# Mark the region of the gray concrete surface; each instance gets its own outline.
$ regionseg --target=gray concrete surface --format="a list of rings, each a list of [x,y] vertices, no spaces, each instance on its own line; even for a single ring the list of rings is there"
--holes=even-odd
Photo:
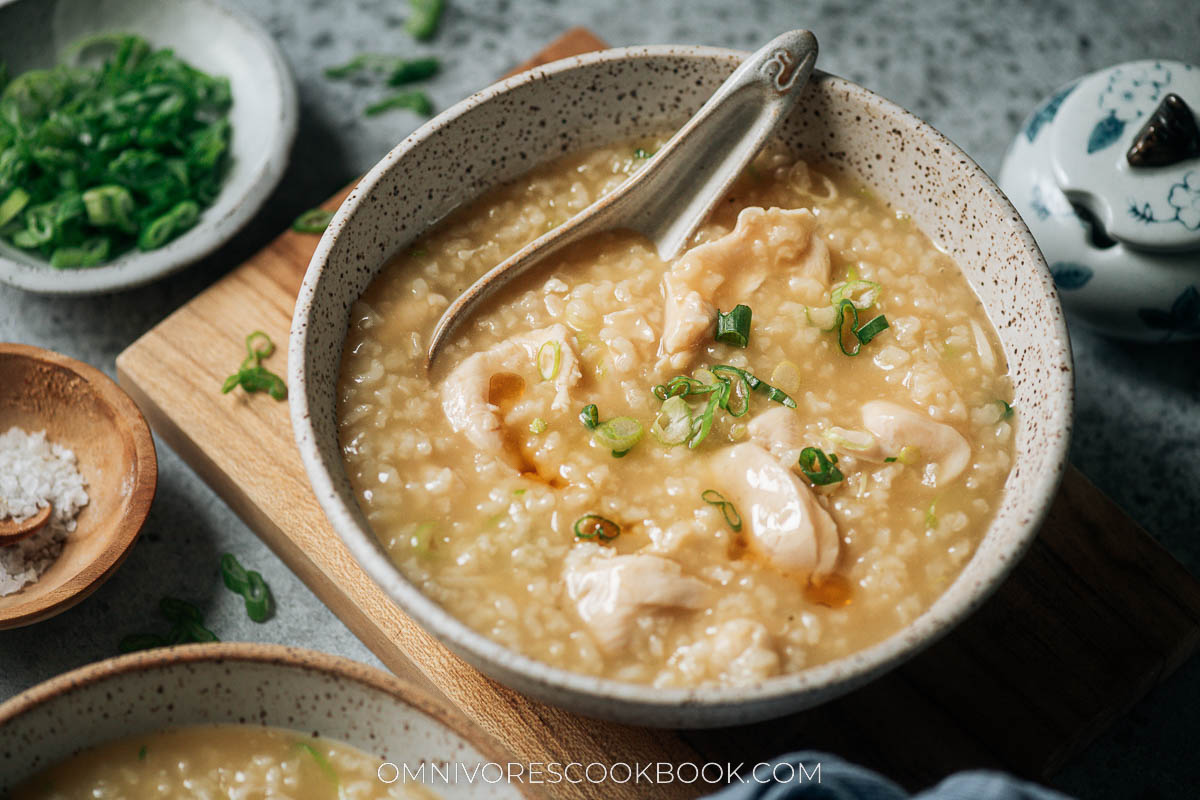
[[[0,286],[0,340],[35,343],[93,363],[112,374],[116,354],[158,321],[270,240],[287,222],[365,169],[422,121],[406,111],[365,120],[359,112],[379,91],[322,78],[321,69],[363,50],[441,56],[446,65],[429,92],[440,109],[482,87],[570,26],[586,24],[612,44],[683,42],[752,48],[783,28],[810,27],[822,42],[820,67],[863,83],[926,118],[995,174],[1010,136],[1036,100],[1069,78],[1115,62],[1154,56],[1200,61],[1200,7],[1190,0],[997,3],[915,2],[768,2],[636,0],[601,3],[582,0],[449,0],[449,10],[435,42],[417,45],[401,29],[406,6],[398,0],[240,0],[275,34],[296,72],[302,104],[301,129],[289,172],[270,203],[232,244],[186,272],[143,290],[90,299],[47,299]],[[166,592],[197,601],[222,639],[296,643],[374,663],[370,653],[258,540],[173,453],[160,444],[160,491],[144,536],[118,574],[82,606],[32,628],[0,634],[0,699],[62,671],[114,654],[119,637],[154,622],[156,600]],[[1074,338],[1079,396],[1072,460],[1195,572],[1200,560],[1200,345],[1138,346],[1115,343],[1079,331]],[[1194,797],[1200,790],[1200,762],[1193,755],[1200,733],[1200,660],[1194,660],[1113,727],[1056,778],[1056,786],[1083,797]],[[250,623],[236,598],[222,588],[214,565],[225,550],[264,573],[278,598],[279,614],[266,625]]]

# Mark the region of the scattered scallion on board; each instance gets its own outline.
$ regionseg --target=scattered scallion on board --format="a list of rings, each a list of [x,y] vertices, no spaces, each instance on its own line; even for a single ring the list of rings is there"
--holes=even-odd
[[[404,25],[409,34],[419,40],[429,40],[436,31],[445,7],[444,0],[410,0],[410,14]]]
[[[424,92],[413,90],[407,90],[390,96],[368,106],[364,110],[364,114],[368,116],[374,116],[387,111],[400,108],[412,110],[419,114],[427,116],[431,114],[433,110],[432,100]]]
[[[6,82],[0,70],[0,239],[46,258],[52,267],[67,269],[93,268],[135,248],[145,251],[160,248],[195,225],[202,211],[217,198],[229,166],[231,129],[228,115],[232,102],[229,80],[199,71],[167,49],[154,50],[144,38],[126,34],[101,34],[79,41],[68,50],[72,58],[103,51],[108,55],[97,67],[68,64],[27,71]]]
[[[586,514],[578,519],[573,526],[574,533],[577,538],[586,540],[597,539],[601,541],[610,541],[618,537],[622,531],[617,523],[595,514]]]
[[[204,626],[202,615],[196,606],[186,601],[172,597],[162,597],[159,604],[159,612],[171,625],[169,633],[165,636],[153,633],[143,633],[127,635],[121,639],[118,645],[120,651],[125,653],[185,643],[218,641],[217,636]]]
[[[722,514],[728,526],[735,532],[739,532],[742,527],[742,518],[733,503],[727,500],[718,491],[711,489],[707,489],[702,492],[701,497],[704,502],[717,508]]]
[[[726,343],[744,349],[748,344],[751,326],[752,310],[744,304],[738,304],[729,312],[722,312],[718,309],[715,337],[716,341]]]
[[[358,55],[343,65],[327,68],[324,74],[331,79],[342,79],[359,77],[365,74],[386,75],[388,86],[398,86],[432,77],[440,70],[440,61],[433,57],[410,59],[369,53]]]
[[[261,623],[267,620],[272,614],[274,607],[273,595],[259,572],[245,570],[236,557],[230,553],[224,553],[220,561],[220,568],[224,584],[229,590],[243,596],[247,614],[251,620]]]
[[[294,231],[309,234],[320,234],[324,232],[333,218],[334,212],[319,208],[315,208],[304,212],[294,220],[291,227]]]
[[[245,344],[247,355],[237,372],[227,378],[222,387],[222,393],[228,393],[240,385],[248,393],[264,391],[269,393],[272,398],[282,401],[287,398],[287,387],[282,378],[263,367],[261,362],[274,353],[275,345],[268,335],[261,331],[255,331],[246,337]]]
[[[816,486],[828,485],[844,480],[844,475],[836,465],[838,459],[836,454],[827,454],[818,448],[812,447],[806,447],[801,452],[799,459],[800,468],[805,477]]]

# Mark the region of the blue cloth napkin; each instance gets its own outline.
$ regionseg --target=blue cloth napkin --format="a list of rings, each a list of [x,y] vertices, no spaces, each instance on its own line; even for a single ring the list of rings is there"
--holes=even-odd
[[[735,781],[720,791],[708,796],[712,800],[1072,800],[1067,795],[996,772],[978,771],[963,772],[948,777],[940,783],[913,796],[893,782],[875,772],[828,754],[815,751],[805,751],[782,756],[766,765],[759,765],[752,779],[749,773],[741,776],[745,782]]]

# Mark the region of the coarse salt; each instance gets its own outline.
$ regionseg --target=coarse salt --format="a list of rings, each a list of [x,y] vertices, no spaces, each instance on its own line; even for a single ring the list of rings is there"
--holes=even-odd
[[[45,432],[29,433],[15,426],[0,435],[0,519],[10,517],[19,523],[33,516],[50,502],[54,511],[45,526],[35,534],[17,543],[0,547],[0,596],[13,594],[39,578],[59,556],[68,534],[76,530],[76,516],[89,499],[84,487],[86,483],[76,466],[76,456],[69,448],[46,441]]]

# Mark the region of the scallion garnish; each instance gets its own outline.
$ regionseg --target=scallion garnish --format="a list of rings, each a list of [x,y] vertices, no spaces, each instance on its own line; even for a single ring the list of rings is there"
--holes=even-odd
[[[884,463],[893,463],[897,461],[897,457],[893,456],[892,456],[884,458]]]
[[[622,415],[600,423],[593,430],[593,439],[601,446],[612,451],[613,455],[619,457],[623,456],[642,438],[644,431],[642,424],[635,419]]]
[[[273,609],[273,598],[267,585],[258,572],[245,570],[233,554],[227,553],[221,557],[220,568],[224,584],[230,590],[243,596],[247,614],[253,621],[261,623],[269,618]]]
[[[430,115],[433,110],[433,105],[428,95],[420,91],[404,91],[367,106],[364,110],[364,114],[368,116],[374,116],[393,109],[408,109],[424,116]]]
[[[882,288],[880,283],[854,278],[837,286],[831,293],[831,305],[835,307],[839,306],[843,300],[850,300],[858,310],[868,309],[876,303]]]
[[[70,48],[72,54],[92,48],[107,48],[107,57],[97,68],[65,65],[28,71],[0,85],[0,237],[23,249],[39,252],[53,267],[74,269],[97,266],[135,247],[145,250],[159,248],[196,224],[202,209],[211,205],[219,193],[227,170],[231,127],[227,116],[232,104],[229,81],[200,72],[167,49],[155,50],[141,37],[124,34],[103,34],[86,38]]]
[[[579,415],[580,422],[589,430],[595,430],[599,424],[599,418],[597,406],[594,404],[589,404],[584,406]]]
[[[387,75],[387,83],[391,86],[398,86],[432,77],[440,68],[440,61],[435,58],[408,59],[378,54],[365,53],[356,56],[345,64],[325,69],[325,76],[332,79],[343,79],[357,76],[364,72],[369,72]]]
[[[552,380],[556,378],[559,372],[562,358],[562,346],[559,340],[549,340],[542,344],[535,357],[535,361],[539,375],[544,380]]]
[[[118,645],[120,651],[125,653],[192,642],[209,642],[218,641],[216,635],[204,626],[201,612],[196,606],[186,601],[171,597],[162,597],[159,604],[160,613],[172,626],[168,634],[164,636],[153,633],[144,633],[127,635],[121,639]]]
[[[664,401],[651,427],[651,432],[660,442],[669,446],[674,446],[686,442],[692,433],[692,411],[690,406],[682,396],[671,396]]]
[[[828,485],[842,481],[845,477],[836,466],[837,454],[827,454],[818,448],[812,447],[806,447],[800,452],[799,463],[802,472],[809,481],[815,485]]]
[[[410,0],[410,14],[405,23],[405,29],[415,38],[419,40],[429,40],[435,33],[444,9],[444,0]]]
[[[762,390],[769,399],[791,408],[796,408],[795,401],[784,392],[758,378],[746,370],[730,365],[715,365],[709,369],[698,369],[693,377],[678,375],[665,384],[654,385],[652,393],[665,403],[659,414],[660,419],[666,407],[666,402],[674,398],[708,395],[705,407],[699,415],[691,417],[691,434],[687,441],[690,448],[695,448],[707,438],[712,426],[716,409],[725,409],[731,416],[740,417],[747,413],[749,408],[749,394],[755,390]],[[668,417],[682,418],[682,410],[676,404],[675,411],[669,413]],[[675,436],[668,435],[667,440],[658,435],[659,440],[669,445]],[[666,430],[666,422],[661,427]]]
[[[926,509],[924,515],[925,525],[927,530],[936,530],[938,526],[938,518],[936,514],[936,507],[938,498],[935,498]]]
[[[715,337],[716,341],[743,348],[747,346],[751,328],[752,310],[746,305],[738,304],[728,313],[718,310]]]
[[[255,331],[246,337],[245,344],[247,355],[237,372],[227,378],[222,387],[222,393],[228,393],[239,385],[248,393],[263,391],[268,392],[272,398],[282,401],[287,398],[287,387],[282,378],[271,372],[261,365],[262,360],[268,357],[274,352],[275,346],[269,336],[261,331]],[[261,347],[257,346],[257,342],[262,342]]]
[[[587,514],[577,520],[573,527],[576,538],[588,540],[595,539],[602,541],[611,541],[620,535],[621,530],[619,525],[601,516],[594,514]]]
[[[735,532],[739,532],[742,527],[742,518],[733,503],[727,500],[717,491],[710,489],[705,489],[701,496],[704,501],[720,510],[728,526]]]
[[[842,299],[835,307],[836,322],[835,329],[840,349],[846,356],[855,356],[860,352],[862,345],[867,344],[880,333],[890,327],[884,315],[878,315],[860,327],[858,321],[858,310],[852,301],[848,299]],[[847,335],[852,335],[854,339],[853,350],[848,350],[845,343]],[[850,320],[849,329],[845,326],[848,318]]]
[[[539,435],[547,430],[548,424],[545,419],[538,417],[532,420],[529,425],[530,434]]]
[[[308,234],[320,234],[324,232],[334,217],[334,212],[319,208],[315,208],[304,212],[294,220],[291,227],[295,231]]]
[[[1013,406],[1003,399],[996,400],[1001,407],[1001,414],[1000,419],[1001,421],[1006,420],[1012,417],[1014,413],[1014,409]]]
[[[339,790],[339,798],[343,796],[340,785],[340,780],[337,772],[325,756],[308,742],[298,740],[295,744],[296,747],[310,756],[322,772]]]
[[[639,159],[648,159],[653,156],[655,151],[648,151],[640,147],[634,150],[634,158]]]

